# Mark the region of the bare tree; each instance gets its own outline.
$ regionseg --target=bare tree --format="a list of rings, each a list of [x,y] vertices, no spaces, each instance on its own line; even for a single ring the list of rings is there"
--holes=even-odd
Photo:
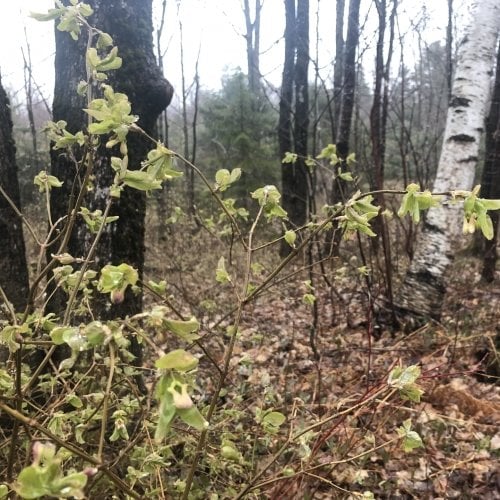
[[[247,53],[248,78],[250,90],[254,93],[257,93],[261,76],[260,73],[260,26],[261,12],[263,5],[263,0],[255,0],[253,16],[253,20],[249,0],[243,0],[243,10],[245,18],[246,32],[244,36],[246,41]]]
[[[480,137],[485,117],[497,37],[500,24],[500,6],[496,0],[474,0],[473,5],[473,16],[465,38],[460,46],[449,107],[443,145],[433,191],[442,192],[452,189],[471,189],[478,156]],[[399,301],[403,309],[417,315],[439,317],[446,289],[446,273],[453,260],[458,237],[462,226],[460,208],[456,205],[441,205],[430,209],[417,240],[415,254],[399,294]]]

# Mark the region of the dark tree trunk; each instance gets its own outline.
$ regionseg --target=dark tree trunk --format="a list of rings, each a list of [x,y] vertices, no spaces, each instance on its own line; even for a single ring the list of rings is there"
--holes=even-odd
[[[376,48],[375,81],[372,106],[370,114],[370,130],[372,149],[373,171],[371,175],[371,190],[381,189],[383,184],[384,169],[383,160],[383,140],[384,142],[382,127],[382,86],[384,75],[384,45],[386,26],[386,0],[378,0],[376,3],[379,19],[378,34],[378,39]]]
[[[285,51],[279,110],[278,137],[280,158],[284,157],[285,153],[291,151],[292,145],[292,136],[291,132],[292,126],[292,109],[295,61],[295,0],[285,0],[285,13],[286,17],[285,38]],[[284,164],[284,175],[287,168]]]
[[[377,0],[376,4],[379,18],[379,36],[377,44],[375,76],[375,85],[372,109],[370,115],[370,129],[372,148],[372,157],[374,169],[372,176],[372,189],[381,191],[384,187],[385,175],[385,160],[386,128],[388,111],[389,89],[389,78],[393,47],[395,18],[397,10],[397,0],[392,0],[392,8],[390,16],[390,32],[387,59],[384,63],[384,41],[386,28],[387,0]],[[384,259],[386,296],[391,309],[392,315],[391,321],[396,324],[393,301],[392,278],[392,262],[389,236],[386,224],[381,214],[373,221],[373,227],[378,237],[372,240],[374,251],[378,250],[378,240],[381,239]],[[374,197],[383,212],[385,208],[385,200],[383,194]]]
[[[294,86],[295,58],[296,39],[295,32],[295,0],[285,0],[285,14],[286,18],[285,35],[285,51],[279,110],[278,137],[280,158],[283,159],[286,153],[292,151],[292,118]],[[283,202],[285,205],[285,200],[291,200],[293,195],[294,179],[294,171],[295,167],[289,164],[282,164],[282,180]]]
[[[334,134],[331,140],[335,140],[338,134],[338,130],[340,119],[341,99],[343,84],[344,58],[344,38],[343,34],[344,30],[344,22],[345,0],[336,0],[336,21],[335,44],[335,56],[333,81],[334,89],[334,122],[333,126]]]
[[[496,69],[496,73],[492,99],[490,110],[486,123],[485,152],[485,158],[481,182],[481,196],[490,199],[500,199],[500,46],[497,53]],[[482,279],[488,282],[492,282],[495,277],[495,270],[498,257],[497,248],[499,217],[498,211],[490,211],[490,215],[493,222],[494,236],[492,240],[486,240],[484,246],[484,256],[482,272]]]
[[[8,299],[18,312],[26,306],[29,284],[26,258],[21,219],[16,213],[14,209],[2,193],[0,193],[0,284]],[[11,116],[9,101],[0,80],[0,184],[2,189],[16,207],[20,210],[20,195],[17,174],[16,157],[16,150],[12,134],[13,126]],[[0,315],[6,312],[1,308]],[[0,296],[0,304],[3,304],[3,300]]]
[[[307,168],[305,164],[305,158],[308,153],[309,104],[308,72],[309,62],[309,0],[298,0],[297,4],[296,25],[296,33],[297,47],[296,51],[295,76],[294,150],[299,156],[295,171],[295,203],[288,207],[290,217],[296,225],[303,225],[307,219],[308,195],[308,181]]]
[[[347,38],[345,44],[342,38],[344,1],[337,1],[337,39],[336,62],[334,69],[335,103],[336,123],[335,134],[332,140],[336,143],[337,155],[340,161],[334,168],[335,170],[330,192],[328,193],[330,206],[346,200],[349,188],[349,183],[336,174],[340,171],[344,172],[346,168],[346,161],[349,151],[349,143],[351,124],[353,112],[356,81],[356,53],[359,40],[359,16],[360,0],[351,0],[349,6]],[[327,247],[337,253],[342,235],[335,224],[332,230],[328,231],[326,239]],[[341,55],[338,50],[339,44],[342,44],[343,50]],[[337,68],[337,59],[341,60],[341,68]],[[340,14],[342,18],[342,23],[338,23]]]
[[[340,164],[335,167],[344,171],[345,165],[345,160],[349,152],[349,145],[350,133],[354,104],[354,100],[356,80],[356,53],[359,40],[359,18],[360,0],[351,0],[349,5],[348,28],[347,37],[344,48],[342,75],[342,84],[341,93],[339,97],[339,117],[337,130],[335,140],[337,147],[337,154],[341,160]],[[332,185],[332,191],[330,197],[330,204],[332,205],[345,200],[348,183],[336,175]],[[336,246],[339,243],[340,233],[337,233],[335,240]]]
[[[356,55],[359,39],[359,20],[360,0],[351,0],[349,5],[348,26],[347,36],[345,46],[343,70],[343,79],[342,94],[340,110],[340,121],[336,139],[336,143],[342,143],[349,149],[349,141],[352,117],[354,105],[354,99],[356,79]]]
[[[109,82],[116,91],[127,93],[132,105],[132,112],[140,117],[138,124],[148,133],[154,135],[155,122],[160,114],[168,105],[174,90],[162,75],[156,63],[153,51],[152,28],[152,0],[123,0],[119,1],[88,0],[94,11],[89,23],[111,35],[119,49],[119,54],[123,59],[123,66],[118,70],[109,74]],[[141,278],[144,265],[144,222],[146,205],[145,196],[142,192],[126,188],[119,199],[114,202],[111,214],[119,216],[118,221],[108,225],[101,239],[93,261],[96,268],[111,264],[127,263],[137,269]],[[81,35],[79,42],[75,43],[67,34],[56,30],[56,81],[53,110],[54,121],[62,119],[68,122],[68,129],[72,132],[85,128],[86,120],[82,111],[85,102],[75,91],[77,83],[85,77],[84,57],[85,53],[85,36]],[[52,156],[52,173],[65,182],[62,189],[52,191],[51,203],[54,219],[64,216],[68,211],[68,204],[73,202],[70,195],[74,179],[78,179],[73,162],[53,151]],[[104,209],[109,193],[108,187],[112,182],[114,175],[110,167],[111,151],[100,146],[94,162],[94,188],[86,197],[84,205],[91,210]],[[100,298],[94,302],[94,315],[102,319],[138,313],[142,306],[142,296],[127,292],[123,303],[109,307],[106,300]],[[93,237],[79,219],[68,246],[68,250],[75,258],[87,255]],[[147,151],[154,146],[141,136],[129,133],[128,140],[129,169],[138,168]],[[56,296],[49,306],[50,310],[59,312],[64,309],[65,297]]]
[[[285,59],[280,106],[279,133],[279,143],[281,158],[288,150],[297,153],[299,157],[295,164],[284,164],[282,170],[283,208],[287,211],[290,222],[296,226],[301,226],[306,222],[308,205],[308,176],[303,157],[307,155],[307,144],[309,120],[308,77],[309,51],[309,0],[298,0],[295,11],[295,0],[285,0],[286,16],[285,45]],[[294,106],[292,104],[294,92],[295,93]]]

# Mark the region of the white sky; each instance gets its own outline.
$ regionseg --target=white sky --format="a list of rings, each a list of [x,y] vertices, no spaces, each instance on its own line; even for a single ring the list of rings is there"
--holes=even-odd
[[[244,30],[244,18],[241,6],[243,0],[181,0],[179,11],[183,23],[186,82],[188,86],[192,79],[197,55],[200,49],[199,71],[202,87],[213,89],[219,88],[222,75],[226,71],[239,67],[246,72],[245,42],[242,34]],[[40,23],[28,17],[29,11],[44,12],[53,6],[53,0],[3,0],[0,22],[0,66],[3,84],[15,91],[21,89],[23,84],[23,63],[21,47],[26,47],[24,31],[25,27],[31,48],[34,78],[42,88],[46,97],[51,97],[53,85],[53,26],[51,22]],[[282,0],[264,0],[261,24],[261,72],[277,87],[280,83],[283,54],[284,9]],[[310,0],[311,54],[314,58],[315,48],[316,11],[319,5],[319,65],[326,79],[330,74],[334,51],[335,29],[335,0]],[[422,7],[426,5],[428,17],[427,29],[424,36],[427,41],[444,40],[446,24],[446,0],[400,0],[400,24],[402,33],[407,31],[410,23],[415,22],[421,17]],[[167,49],[164,61],[166,75],[180,94],[179,27],[177,13],[179,0],[167,0],[167,15],[162,42],[163,50]],[[362,0],[362,18],[369,12],[361,45],[375,47],[377,16],[370,0]],[[161,0],[154,0],[154,25],[159,26]],[[373,65],[373,51],[365,51],[364,60],[369,68]],[[405,45],[411,56],[416,40],[408,37]],[[467,4],[469,0],[454,0],[457,7]],[[399,56],[393,59],[394,66],[398,65]]]

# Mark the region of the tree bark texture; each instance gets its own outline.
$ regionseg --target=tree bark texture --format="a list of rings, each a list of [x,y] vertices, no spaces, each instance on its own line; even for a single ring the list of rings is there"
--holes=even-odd
[[[286,152],[291,151],[292,145],[292,137],[291,133],[292,123],[292,112],[293,90],[294,77],[295,55],[295,0],[285,0],[285,13],[286,17],[285,38],[285,52],[279,108],[278,137],[280,158],[283,158]],[[286,164],[282,168],[287,169]]]
[[[471,23],[460,46],[445,130],[443,144],[433,189],[436,193],[456,189],[470,190],[473,183],[479,148],[480,137],[483,130],[498,32],[500,25],[500,6],[497,0],[474,0]],[[403,309],[415,315],[439,318],[446,289],[446,274],[453,260],[458,238],[462,227],[462,210],[460,206],[451,204],[430,208],[416,243],[415,254],[399,294],[399,304]]]
[[[336,107],[336,113],[338,113],[336,135],[333,139],[337,146],[337,154],[342,161],[334,168],[344,170],[346,166],[345,161],[349,153],[349,145],[350,133],[354,104],[354,100],[356,80],[356,55],[359,39],[359,20],[360,0],[351,0],[349,6],[347,37],[344,46],[344,52],[341,56],[337,54],[342,60],[342,66],[340,69],[340,75],[341,86],[338,94],[335,94],[338,99],[338,110]],[[336,175],[333,181],[329,201],[331,205],[345,201],[349,187],[348,183]],[[337,246],[339,242],[340,234],[339,232],[336,241]],[[335,84],[335,72],[334,74],[334,86]]]
[[[340,120],[336,139],[336,143],[344,143],[348,149],[349,143],[351,124],[354,105],[354,99],[356,80],[356,55],[359,39],[359,20],[360,0],[351,0],[349,6],[347,35],[345,45],[345,51],[343,59],[343,81],[340,108]]]
[[[155,123],[159,115],[169,105],[174,89],[163,76],[155,61],[152,36],[152,0],[87,0],[95,12],[88,22],[112,36],[124,63],[119,70],[110,73],[108,82],[116,91],[126,93],[132,105],[132,113],[140,116],[138,123],[147,133],[154,135]],[[141,278],[144,265],[144,223],[146,204],[144,193],[126,187],[118,200],[114,201],[111,215],[119,215],[118,221],[107,225],[93,261],[93,266],[98,269],[109,263],[113,264],[126,263],[137,269]],[[56,79],[53,108],[54,121],[64,119],[68,124],[68,130],[73,132],[85,128],[86,118],[82,110],[85,105],[84,99],[76,94],[76,87],[79,81],[85,78],[85,34],[76,44],[67,34],[56,31],[56,57],[55,61]],[[75,194],[79,189],[80,175],[76,172],[74,163],[58,151],[52,151],[52,173],[65,182],[62,189],[52,190],[51,203],[54,220],[67,214]],[[114,173],[110,167],[110,161],[113,151],[99,146],[94,164],[94,189],[87,194],[84,204],[89,210],[103,209],[107,201]],[[138,313],[142,306],[142,296],[127,292],[122,304],[110,306],[101,298],[95,301],[94,316],[104,319]],[[85,256],[94,237],[88,230],[79,218],[69,244],[68,252],[75,257]],[[141,136],[130,133],[128,137],[129,168],[139,168],[148,150],[155,147]],[[64,297],[59,293],[49,305],[49,309],[58,312],[64,309]]]
[[[500,46],[497,51],[496,73],[492,99],[489,113],[486,123],[485,150],[485,156],[481,182],[481,197],[491,199],[500,199]],[[497,245],[498,236],[499,216],[498,211],[492,211],[490,214],[493,224],[494,232],[494,236],[492,240],[486,240],[484,246],[484,253],[482,273],[482,279],[488,282],[492,282],[495,277],[495,269],[498,258]]]
[[[29,288],[28,273],[22,227],[22,222],[6,198],[0,193],[0,285],[17,312],[25,307]],[[0,185],[17,208],[20,209],[20,194],[17,174],[16,157],[16,149],[12,134],[13,126],[9,100],[0,80]],[[1,315],[5,312],[2,305]],[[0,296],[0,304],[3,304],[3,300]]]
[[[344,22],[345,0],[336,0],[336,20],[335,43],[335,59],[333,71],[334,101],[334,108],[333,141],[338,135],[338,131],[340,119],[341,107],[341,99],[343,82],[344,60]]]
[[[300,156],[294,164],[283,164],[282,173],[283,208],[288,212],[288,218],[293,225],[300,226],[306,222],[308,210],[308,176],[303,157],[307,155],[309,118],[308,80],[309,48],[309,0],[298,0],[296,6],[294,0],[285,0],[286,19],[285,38],[285,58],[280,105],[280,113],[278,129],[279,133],[279,146],[281,159],[288,150],[294,152]]]

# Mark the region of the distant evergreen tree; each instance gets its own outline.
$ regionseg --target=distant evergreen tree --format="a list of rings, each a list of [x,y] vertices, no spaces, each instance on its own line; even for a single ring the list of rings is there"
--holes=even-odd
[[[277,114],[268,100],[261,94],[255,94],[250,91],[246,75],[239,71],[224,78],[221,90],[205,97],[201,105],[202,129],[200,136],[200,148],[205,151],[199,157],[199,163],[212,173],[221,168],[232,169],[238,167],[243,171],[242,180],[233,189],[233,195],[244,195],[258,187],[268,184],[278,184],[280,172],[276,164],[277,151],[276,132]]]

